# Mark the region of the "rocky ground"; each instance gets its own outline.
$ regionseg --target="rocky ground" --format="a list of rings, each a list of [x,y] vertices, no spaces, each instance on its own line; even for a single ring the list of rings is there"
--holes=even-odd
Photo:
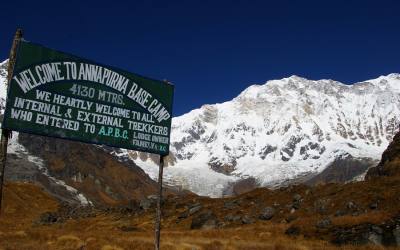
[[[383,155],[378,166],[369,170],[365,181],[342,184],[335,183],[310,186],[304,185],[294,185],[273,190],[260,188],[229,198],[214,199],[195,195],[190,193],[180,194],[167,191],[163,203],[162,240],[162,249],[328,249],[400,249],[400,165],[400,134],[398,134]],[[5,199],[0,220],[0,249],[149,249],[153,249],[153,235],[155,208],[155,195],[145,195],[140,198],[123,204],[81,207],[58,201],[52,197],[42,188],[33,184],[17,182],[8,182],[4,192]]]
[[[351,249],[377,249],[400,246],[400,177],[379,177],[365,182],[351,183],[343,185],[331,184],[310,187],[301,185],[284,188],[278,190],[258,189],[233,198],[225,199],[212,199],[188,194],[183,196],[167,195],[163,203],[162,240],[163,249]],[[152,249],[153,229],[153,222],[155,211],[155,196],[149,196],[139,201],[132,201],[126,205],[110,207],[76,207],[57,202],[40,188],[30,183],[7,183],[5,191],[5,200],[0,221],[0,249]]]

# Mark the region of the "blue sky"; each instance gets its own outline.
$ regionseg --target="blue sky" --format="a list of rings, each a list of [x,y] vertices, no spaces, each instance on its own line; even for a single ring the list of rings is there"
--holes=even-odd
[[[167,79],[175,84],[174,115],[180,115],[200,106],[230,100],[251,84],[262,83],[268,80],[286,77],[294,74],[311,79],[331,78],[346,83],[352,83],[395,72],[400,72],[400,15],[400,1],[244,1],[57,1],[4,1],[1,5],[0,58],[7,58],[16,27],[23,27],[25,39],[52,48],[74,54],[156,79]]]

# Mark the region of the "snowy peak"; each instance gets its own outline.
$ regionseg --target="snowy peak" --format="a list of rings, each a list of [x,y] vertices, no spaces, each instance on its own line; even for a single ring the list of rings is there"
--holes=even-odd
[[[376,87],[383,91],[389,89],[396,92],[400,92],[400,74],[396,73],[393,73],[388,75],[378,77],[378,78],[356,83],[349,85],[344,84],[340,82],[329,79],[313,80],[309,80],[305,78],[294,75],[289,77],[278,80],[271,80],[262,85],[252,85],[243,91],[236,99],[246,98],[253,99],[275,96],[281,96],[281,90],[301,92],[299,93],[305,92],[305,89],[312,89],[323,93],[342,92],[351,92],[370,91],[377,90]]]
[[[4,112],[6,96],[7,94],[7,89],[6,85],[7,79],[7,72],[8,60],[6,60],[0,63],[0,113],[2,113]]]
[[[8,61],[10,60],[7,59],[1,62],[0,63],[0,69],[6,68],[8,64]]]
[[[399,74],[390,74],[379,78],[349,85],[328,79],[318,80],[310,80],[296,76],[269,81],[261,85],[251,85],[231,101],[212,105],[205,105],[186,114],[172,119],[171,150],[176,160],[175,165],[170,167],[171,178],[180,177],[188,188],[201,194],[218,196],[214,187],[217,182],[212,179],[217,177],[220,185],[222,177],[225,181],[222,186],[241,178],[254,177],[265,186],[308,173],[318,173],[325,169],[329,164],[344,155],[350,155],[356,158],[365,158],[378,159],[393,137],[400,120],[400,87]],[[212,176],[201,185],[194,180],[189,173],[191,169]],[[148,165],[144,170],[150,171]]]
[[[393,73],[386,76],[381,76],[375,79],[365,81],[372,84],[382,90],[389,89],[395,92],[400,92],[400,74],[396,73]]]

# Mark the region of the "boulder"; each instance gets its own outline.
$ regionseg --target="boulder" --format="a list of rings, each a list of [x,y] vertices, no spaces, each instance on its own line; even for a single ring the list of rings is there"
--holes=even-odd
[[[338,209],[335,213],[335,217],[337,217],[344,216],[346,213],[344,211],[339,209],[339,211]]]
[[[291,226],[285,231],[285,235],[286,234],[290,236],[296,236],[300,234],[300,228],[296,226]]]
[[[202,209],[202,205],[199,203],[197,203],[193,205],[190,205],[188,209],[181,213],[178,217],[178,219],[183,219],[188,217],[196,213]]]
[[[259,217],[260,219],[264,220],[268,220],[272,219],[275,214],[275,209],[271,207],[265,207],[262,211]]]
[[[228,215],[224,217],[224,220],[230,222],[237,222],[241,220],[243,218],[239,215],[228,214]]]
[[[348,203],[347,201],[346,208],[350,210],[354,210],[357,209],[357,205],[352,201],[349,201]]]
[[[330,227],[332,223],[330,219],[329,218],[325,218],[323,219],[318,221],[316,225],[316,227],[320,229],[324,229],[329,228],[329,225]]]
[[[289,216],[285,218],[285,222],[289,223],[297,219],[298,217],[294,215],[289,215]]]
[[[327,207],[329,207],[330,201],[331,200],[322,198],[317,200],[314,203],[314,208],[316,212],[322,215],[329,213]]]
[[[300,201],[294,201],[291,206],[292,208],[296,210],[300,209],[301,203]]]
[[[302,198],[303,197],[299,194],[294,194],[293,197],[293,202],[301,202]]]
[[[393,234],[396,245],[400,247],[400,225],[395,225],[397,226],[393,229],[392,234]]]
[[[224,208],[227,209],[232,209],[236,207],[237,207],[238,203],[236,200],[232,200],[234,201],[225,201],[224,204]]]
[[[378,208],[378,203],[376,202],[372,202],[374,203],[370,203],[369,206],[370,209],[374,210]]]
[[[217,227],[218,223],[218,221],[215,215],[212,211],[208,210],[199,214],[192,219],[191,228],[192,229],[212,229]]]
[[[193,207],[189,209],[189,215],[192,215],[196,213],[202,209],[202,205],[201,204],[197,204],[199,205]]]
[[[369,242],[375,245],[382,245],[382,237],[383,231],[380,227],[373,225],[370,230],[368,234],[367,238]]]
[[[243,216],[241,220],[242,222],[242,224],[250,224],[254,223],[254,219],[247,215],[246,215],[244,216]]]
[[[60,220],[60,219],[55,213],[47,212],[43,214],[42,214],[39,219],[39,224],[46,225],[47,225],[59,222]]]
[[[140,200],[140,202],[139,207],[144,210],[147,210],[151,208],[153,204],[156,204],[153,202],[154,201],[147,198],[144,198]]]
[[[189,210],[186,210],[183,212],[179,215],[178,214],[178,219],[184,219],[189,217]]]

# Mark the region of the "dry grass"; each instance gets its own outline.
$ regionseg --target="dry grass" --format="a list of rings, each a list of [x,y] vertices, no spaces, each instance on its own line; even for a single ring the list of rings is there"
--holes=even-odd
[[[259,238],[256,236],[252,236],[252,231],[246,231],[240,230],[233,232],[227,237],[221,236],[219,232],[215,232],[215,236],[210,237],[209,231],[205,237],[202,231],[180,232],[167,230],[162,234],[161,249],[181,250],[186,249],[190,250],[195,249],[203,250],[210,249],[244,249],[254,250],[263,249],[297,250],[314,249],[321,249],[332,250],[336,249],[357,250],[368,249],[372,250],[383,249],[382,247],[372,246],[364,246],[360,247],[354,246],[336,247],[324,241],[297,239],[291,239],[284,237],[272,237],[266,236]],[[65,235],[52,237],[52,239],[47,241],[35,240],[28,236],[25,240],[17,239],[20,241],[14,243],[8,242],[2,245],[3,249],[105,249],[109,250],[132,249],[153,249],[153,236],[152,232],[134,233],[123,234],[115,232],[108,232],[108,235],[96,231],[91,234],[96,234],[96,237],[87,237],[87,235]],[[42,234],[54,234],[54,232],[49,232],[43,231]],[[10,242],[16,239],[9,239]]]
[[[379,224],[384,221],[391,219],[391,214],[387,212],[378,212],[374,211],[369,213],[358,215],[360,216],[355,216],[347,215],[335,218],[333,218],[333,223],[338,226],[349,226],[367,223],[375,224]]]
[[[380,211],[372,211],[356,216],[349,215],[338,217],[332,219],[334,225],[349,225],[367,222],[376,223],[389,218],[398,211],[398,207],[393,205],[393,200],[400,193],[397,180],[386,180],[385,183],[372,181],[371,185],[351,184],[339,187],[334,185],[325,185],[310,189],[304,186],[298,186],[286,190],[274,191],[263,189],[258,189],[234,199],[242,199],[241,206],[233,210],[225,210],[222,203],[228,199],[197,198],[192,195],[180,202],[187,203],[200,201],[206,209],[213,210],[220,219],[228,213],[256,215],[265,205],[282,204],[276,209],[284,211],[282,214],[278,212],[271,222],[259,221],[250,225],[232,224],[222,229],[206,230],[189,230],[191,219],[186,219],[177,224],[177,216],[184,208],[175,209],[175,205],[166,203],[161,238],[161,249],[179,250],[184,249],[192,250],[219,249],[245,249],[298,250],[319,249],[334,250],[338,249],[347,250],[376,250],[385,248],[374,246],[345,246],[339,247],[322,240],[315,228],[316,221],[327,215],[319,215],[312,210],[315,200],[322,198],[329,199],[328,215],[333,213],[337,209],[342,208],[345,201],[352,200],[364,209],[370,201],[379,196],[380,200]],[[30,184],[10,183],[6,185],[5,196],[5,210],[0,219],[0,249],[20,250],[29,249],[94,249],[109,250],[132,249],[153,249],[153,212],[130,217],[119,214],[99,214],[95,217],[75,220],[69,220],[64,223],[57,223],[49,226],[39,225],[34,223],[42,212],[57,210],[57,202],[47,195],[39,188]],[[291,223],[282,223],[283,219],[290,214],[285,205],[291,202],[294,193],[300,193],[304,199],[302,207],[293,214],[300,218]],[[296,238],[286,236],[284,232],[291,225],[298,225],[310,238],[300,236]],[[138,230],[127,232],[120,230],[122,226],[132,226]]]

